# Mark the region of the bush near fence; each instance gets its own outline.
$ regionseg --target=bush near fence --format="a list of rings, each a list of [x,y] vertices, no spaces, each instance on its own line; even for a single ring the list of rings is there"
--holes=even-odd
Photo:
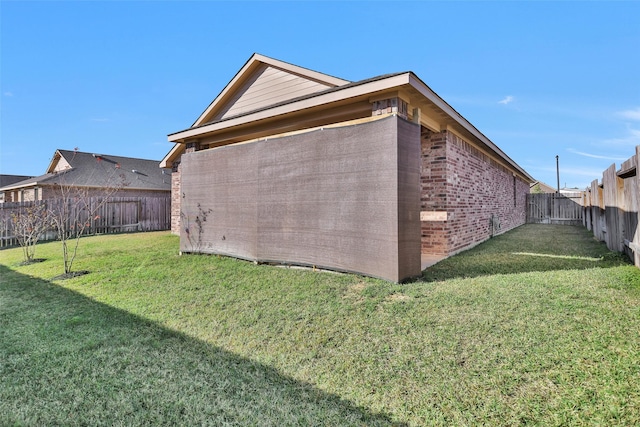
[[[170,195],[159,197],[111,197],[101,206],[96,215],[90,218],[88,214],[78,216],[80,220],[91,225],[86,230],[86,235],[129,232],[169,230],[171,224]],[[26,208],[39,204],[45,204],[49,210],[57,209],[62,200],[54,199],[26,202],[0,203],[0,248],[14,246],[18,244],[13,233],[11,217],[12,213],[17,213]],[[56,231],[52,229],[47,231],[41,240],[55,240],[57,236]],[[98,197],[94,197],[89,200],[90,205],[99,205],[103,199]],[[68,224],[68,229],[74,228],[76,224]],[[69,217],[76,217],[73,211]]]

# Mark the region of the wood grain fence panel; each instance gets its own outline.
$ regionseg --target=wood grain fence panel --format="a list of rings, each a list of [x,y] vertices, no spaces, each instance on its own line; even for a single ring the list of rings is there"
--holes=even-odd
[[[594,235],[599,241],[604,241],[605,237],[606,227],[604,213],[603,193],[601,188],[598,183],[598,179],[591,182],[591,202],[592,204],[590,208],[591,211],[592,225]]]
[[[562,194],[552,193],[544,193],[542,194],[529,194],[527,198],[527,223],[534,223],[570,225],[582,225],[583,221],[583,207],[581,206],[582,196],[575,196],[569,197]]]
[[[640,268],[640,144],[636,148],[636,175],[635,179],[636,183],[635,201],[636,219],[636,227],[633,233],[633,237],[631,241],[635,245],[631,248],[634,250],[634,255],[633,260],[635,265]]]
[[[591,189],[590,187],[585,191],[582,205],[584,209],[583,210],[583,225],[590,231],[592,231],[592,221],[591,198]]]
[[[598,180],[593,181],[589,190],[589,196],[585,205],[585,212],[590,212],[590,220],[586,223],[588,229],[591,224],[591,230],[597,239],[605,242],[608,248],[614,251],[626,253],[636,266],[640,268],[640,175],[638,169],[638,161],[640,157],[640,146],[636,146],[635,153],[631,158],[622,163],[620,170],[616,172],[615,164],[603,172],[602,184],[598,186]]]
[[[106,202],[100,197],[91,197],[84,203],[76,203],[72,200],[67,201],[67,211],[66,226],[68,230],[76,230],[81,225],[87,226],[84,233],[88,235],[140,231],[161,231],[170,229],[170,195],[154,197],[111,197]],[[64,201],[60,199],[48,199],[42,201],[32,202],[0,203],[0,248],[16,246],[17,242],[13,233],[11,218],[11,213],[17,213],[21,210],[39,204],[46,204],[48,211],[61,211]],[[52,229],[45,233],[41,241],[53,240],[57,238],[56,232]]]
[[[619,209],[619,197],[621,181],[616,174],[616,167],[613,163],[603,174],[603,196],[605,208],[605,221],[606,225],[605,240],[608,248],[613,251],[623,252],[623,240],[620,233],[621,227]]]
[[[638,201],[640,189],[638,186],[638,181],[637,176],[627,176],[622,179],[623,185],[621,197],[620,213],[622,218],[622,225],[621,235],[623,242],[623,248],[626,254],[633,260],[635,251],[633,245],[628,243],[634,242],[638,231]],[[621,170],[630,170],[636,167],[636,156],[634,156],[623,164]]]

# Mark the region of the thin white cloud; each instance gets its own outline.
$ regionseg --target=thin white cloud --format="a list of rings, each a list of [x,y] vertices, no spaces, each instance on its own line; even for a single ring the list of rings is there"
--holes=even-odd
[[[637,108],[629,110],[622,111],[617,114],[623,118],[636,121],[640,121],[640,107],[637,107]]]
[[[12,97],[14,96],[12,92],[8,91],[7,91],[2,94],[7,97]]]
[[[566,150],[572,153],[586,157],[598,159],[610,160],[617,161],[623,161],[627,160],[627,158],[619,157],[606,156],[587,153],[575,150],[576,149],[569,148]]]
[[[500,104],[502,104],[506,105],[510,103],[514,100],[514,97],[510,95],[508,96],[507,96],[503,99],[497,102]]]
[[[591,177],[595,179],[599,177],[601,178],[604,171],[606,167],[602,168],[586,167],[567,167],[563,166],[563,160],[564,159],[560,158],[560,170],[561,180],[567,180],[567,177],[579,176],[582,177]],[[556,173],[556,169],[554,165],[554,167],[537,167],[527,168],[533,171],[548,172],[552,172],[554,178]]]
[[[628,147],[635,147],[636,145],[640,145],[640,129],[627,128],[627,135],[623,137],[607,139],[603,141],[599,145],[607,146]]]
[[[94,122],[107,122],[111,120],[107,118],[106,118],[91,118],[90,120]]]

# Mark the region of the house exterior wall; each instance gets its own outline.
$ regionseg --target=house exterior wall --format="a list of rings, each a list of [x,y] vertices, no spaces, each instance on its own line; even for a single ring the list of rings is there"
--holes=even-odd
[[[42,198],[42,192],[40,188],[36,187],[27,187],[3,192],[3,202],[27,202],[41,200]]]
[[[447,132],[447,161],[449,173],[447,177],[449,224],[449,252],[455,253],[472,246],[489,238],[494,234],[499,234],[524,224],[526,220],[526,196],[529,192],[529,183],[519,179],[510,171],[456,135]],[[492,227],[492,217],[497,218],[497,222]]]
[[[223,254],[258,261],[291,263],[360,273],[393,281],[400,281],[420,274],[419,169],[419,126],[394,116],[364,124],[321,130],[279,138],[183,154],[181,161],[181,251]]]
[[[421,142],[422,160],[421,188],[422,192],[421,209],[430,213],[423,214],[422,229],[422,252],[428,254],[450,255],[471,247],[496,234],[502,233],[525,223],[526,219],[526,196],[529,192],[529,183],[521,180],[509,170],[452,132],[446,131],[435,133],[423,130],[423,137]]]
[[[180,218],[181,196],[181,168],[179,160],[178,162],[174,162],[172,169],[171,182],[171,230],[172,234],[180,235]]]
[[[447,255],[449,250],[448,240],[447,215],[447,142],[445,133],[433,133],[423,128],[421,138],[421,173],[420,177],[421,185],[421,251],[426,254]]]

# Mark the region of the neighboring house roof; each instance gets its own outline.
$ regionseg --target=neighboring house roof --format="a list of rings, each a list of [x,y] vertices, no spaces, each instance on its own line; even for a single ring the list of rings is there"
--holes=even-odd
[[[572,188],[569,188],[565,187],[560,189],[560,194],[567,195],[576,196],[580,196],[583,192],[583,191],[576,187]]]
[[[0,175],[0,188],[28,179],[32,178],[32,176],[14,175]]]
[[[209,144],[226,144],[266,136],[276,129],[285,132],[315,127],[322,124],[338,114],[327,113],[328,108],[338,111],[357,108],[362,115],[371,114],[371,102],[395,95],[405,100],[411,108],[420,108],[420,124],[433,131],[448,130],[462,135],[467,139],[478,143],[529,182],[536,181],[498,147],[433,91],[411,71],[383,75],[355,82],[340,79],[260,55],[255,53],[193,124],[190,128],[168,135],[169,141],[177,143],[161,162],[161,167],[170,167],[185,150],[185,143],[205,138]],[[290,116],[292,122],[285,125],[276,122]]]
[[[171,184],[170,171],[159,167],[159,161],[82,152],[78,151],[58,149],[55,153],[46,173],[40,176],[31,178],[2,187],[0,191],[6,191],[29,187],[59,184],[73,185],[80,187],[100,188],[118,186],[124,183],[126,190],[170,190]]]
[[[540,181],[536,181],[530,185],[531,190],[532,189],[537,186],[538,186],[543,193],[555,193],[557,190],[549,185],[545,183]]]

